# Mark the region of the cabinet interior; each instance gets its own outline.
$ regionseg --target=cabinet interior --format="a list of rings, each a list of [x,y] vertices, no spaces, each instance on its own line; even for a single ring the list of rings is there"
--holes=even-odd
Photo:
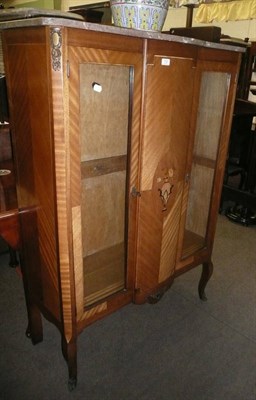
[[[129,66],[87,63],[80,65],[80,112],[82,196],[81,194],[83,267],[84,273],[84,305],[88,306],[100,300],[125,288],[126,282],[126,247],[127,225],[127,165],[128,161],[127,152],[129,141],[130,88],[132,75],[132,70]]]

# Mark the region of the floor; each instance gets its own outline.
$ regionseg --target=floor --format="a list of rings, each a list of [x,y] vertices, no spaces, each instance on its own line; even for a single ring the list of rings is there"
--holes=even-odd
[[[24,334],[27,322],[21,277],[16,270],[8,266],[8,258],[6,254],[0,256],[0,308],[1,314],[0,337],[0,400],[64,400],[69,399],[116,400],[256,400],[256,226],[246,227],[230,222],[225,216],[219,215],[217,231],[213,255],[214,273],[206,289],[208,302],[199,301],[197,290],[201,269],[197,268],[177,278],[171,288],[156,305],[138,305],[131,304],[89,327],[78,338],[78,385],[74,392],[70,393],[67,388],[67,369],[61,353],[60,336],[56,328],[44,319],[44,341],[34,347]]]

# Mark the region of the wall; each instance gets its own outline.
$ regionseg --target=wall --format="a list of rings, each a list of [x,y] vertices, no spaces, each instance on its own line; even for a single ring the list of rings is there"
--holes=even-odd
[[[195,20],[197,9],[194,10],[193,26],[207,26],[212,25],[221,27],[223,34],[242,39],[249,37],[250,40],[256,40],[256,23],[255,19],[251,20],[238,21],[218,22],[214,21],[213,24],[200,24],[195,22]],[[165,24],[163,30],[169,30],[170,28],[181,27],[186,27],[186,22],[187,8],[171,8],[168,13]]]
[[[242,39],[249,37],[250,40],[256,40],[256,23],[255,19],[253,20],[238,21],[220,22],[214,22],[213,25],[221,27],[223,34]],[[165,24],[163,29],[168,30],[175,27],[186,27],[186,22],[187,8],[183,7],[184,8],[171,8],[169,9]],[[69,6],[74,6],[83,4],[87,4],[100,2],[103,0],[62,0],[62,9],[67,11]],[[196,15],[197,9],[194,10],[193,26],[205,26],[205,24],[198,24],[194,22]]]
[[[8,0],[4,3],[6,7],[10,6],[21,7],[29,7],[68,10],[69,6],[74,6],[83,4],[87,4],[100,2],[103,0],[39,0],[35,1],[27,0]],[[221,22],[214,22],[213,25],[221,27],[223,34],[238,38],[243,39],[247,37],[251,40],[256,40],[256,24],[255,19],[253,20]],[[184,8],[170,8],[164,26],[163,30],[169,30],[170,28],[181,27],[185,27],[186,23],[186,16],[187,10],[184,6]],[[197,24],[195,20],[197,9],[194,10],[193,26],[205,26],[205,24]]]
[[[5,7],[15,7],[17,8],[22,7],[35,8],[56,9],[60,9],[61,7],[61,0],[39,0],[35,1],[27,0],[8,0],[4,2]]]

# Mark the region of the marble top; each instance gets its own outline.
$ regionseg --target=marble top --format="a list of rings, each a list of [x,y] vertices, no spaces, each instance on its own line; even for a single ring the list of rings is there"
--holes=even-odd
[[[187,44],[199,46],[216,49],[221,49],[236,52],[245,52],[245,48],[240,46],[209,42],[197,39],[179,36],[152,31],[140,30],[125,28],[121,28],[113,26],[86,22],[84,20],[80,15],[71,13],[54,10],[36,9],[22,8],[24,9],[10,9],[0,11],[0,30],[6,29],[32,27],[33,26],[52,26],[67,27],[87,30],[121,35],[125,36],[136,37],[144,39],[153,39]]]
[[[0,22],[4,21],[4,22],[8,21],[24,19],[42,16],[45,17],[50,17],[65,18],[79,20],[84,20],[83,17],[77,14],[69,12],[65,12],[57,10],[40,9],[32,8],[27,8],[23,7],[25,8],[2,9],[0,11]]]

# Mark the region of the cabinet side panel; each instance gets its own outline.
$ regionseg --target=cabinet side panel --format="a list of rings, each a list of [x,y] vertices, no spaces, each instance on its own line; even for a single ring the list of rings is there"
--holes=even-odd
[[[31,43],[22,43],[20,39],[22,35],[19,31],[5,32],[6,71],[8,82],[12,131],[17,174],[17,187],[18,205],[20,212],[23,259],[27,277],[30,281],[34,300],[53,315],[56,319],[60,321],[60,310],[56,248],[55,216],[54,165],[53,158],[51,121],[50,112],[50,95],[48,83],[48,63],[46,45],[42,43],[44,39],[44,30],[36,31],[36,37],[32,36],[35,30],[31,29]],[[29,231],[34,240],[33,251],[29,251],[31,242],[27,235],[28,213],[34,214]],[[19,44],[15,44],[15,38],[19,38]]]

